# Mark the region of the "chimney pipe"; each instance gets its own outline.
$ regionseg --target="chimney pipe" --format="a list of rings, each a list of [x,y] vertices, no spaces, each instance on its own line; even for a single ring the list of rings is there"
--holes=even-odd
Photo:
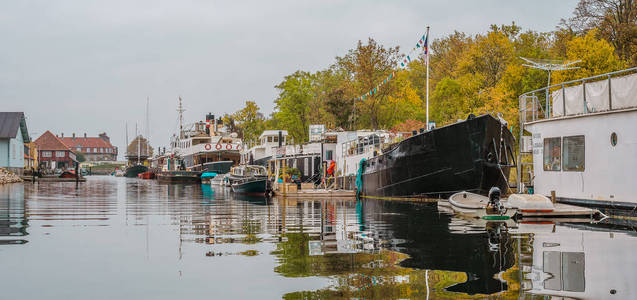
[[[75,140],[75,133],[72,133],[72,139]]]
[[[86,139],[87,138],[87,134],[85,132],[84,134],[84,138]]]
[[[61,138],[64,138],[64,134],[62,132],[61,134]]]

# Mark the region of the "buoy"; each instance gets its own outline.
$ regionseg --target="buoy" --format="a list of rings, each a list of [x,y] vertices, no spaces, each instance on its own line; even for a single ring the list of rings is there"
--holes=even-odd
[[[222,146],[220,144],[216,144],[215,148],[218,150],[221,150]]]
[[[232,145],[230,144],[226,144],[226,150],[232,150]]]
[[[211,144],[207,144],[204,146],[205,150],[211,150],[212,147]]]

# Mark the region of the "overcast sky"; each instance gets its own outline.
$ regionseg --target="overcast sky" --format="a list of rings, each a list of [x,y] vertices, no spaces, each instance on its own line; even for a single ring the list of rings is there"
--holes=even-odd
[[[129,123],[129,137],[133,137],[136,121],[144,133],[146,97],[150,98],[151,145],[164,147],[177,126],[176,110],[178,95],[182,96],[186,110],[184,116],[186,123],[201,120],[207,111],[216,114],[231,113],[242,107],[245,100],[255,100],[265,114],[272,112],[277,92],[274,87],[286,75],[298,70],[315,71],[326,67],[355,46],[357,41],[372,37],[384,45],[411,49],[429,24],[432,38],[441,37],[456,30],[471,33],[485,32],[491,24],[509,24],[514,21],[525,29],[552,31],[561,19],[571,15],[578,0],[494,1],[317,1],[196,1],[178,0],[172,1],[90,0],[62,1],[0,0],[0,111],[25,111],[29,132],[35,139],[46,130],[67,135],[88,133],[92,137],[105,130],[114,144],[124,150],[125,122]]]

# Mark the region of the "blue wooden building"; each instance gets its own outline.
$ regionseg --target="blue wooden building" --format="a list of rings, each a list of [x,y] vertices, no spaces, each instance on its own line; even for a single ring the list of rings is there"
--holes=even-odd
[[[10,170],[17,174],[22,175],[24,167],[24,143],[30,142],[25,119],[23,112],[0,112],[0,168],[5,168]]]

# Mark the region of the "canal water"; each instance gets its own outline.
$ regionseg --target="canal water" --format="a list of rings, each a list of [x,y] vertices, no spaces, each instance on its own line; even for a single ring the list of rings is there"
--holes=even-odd
[[[155,181],[108,177],[89,177],[86,183],[34,183],[0,185],[0,299],[428,299],[480,299],[486,297],[508,299],[543,299],[546,294],[586,299],[637,299],[637,233],[631,226],[585,220],[568,220],[561,222],[488,223],[454,216],[448,208],[432,203],[411,203],[364,199],[360,200],[286,200],[239,196],[208,185],[164,185]]]

